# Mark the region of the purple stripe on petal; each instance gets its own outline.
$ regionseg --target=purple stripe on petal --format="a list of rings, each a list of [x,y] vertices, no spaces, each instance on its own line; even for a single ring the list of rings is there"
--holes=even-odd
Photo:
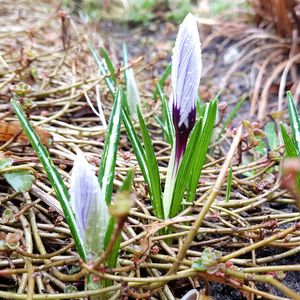
[[[196,19],[192,14],[188,14],[181,25],[178,33],[173,51],[172,64],[172,72],[171,76],[172,82],[172,101],[179,113],[179,117],[174,124],[175,127],[180,127],[184,124],[188,125],[188,120],[191,111],[195,109],[195,104],[202,70],[201,51],[199,36]]]
[[[71,203],[75,216],[77,224],[81,237],[84,242],[85,238],[86,230],[89,214],[91,209],[93,209],[98,201],[101,201],[101,192],[97,178],[91,168],[91,167],[84,157],[82,152],[78,152],[75,161],[74,166],[72,170],[70,192],[71,199]]]
[[[175,126],[175,163],[177,163],[177,167],[185,151],[189,135],[194,126],[195,122],[196,110],[194,107],[189,113],[187,120],[187,123],[184,123],[180,126]],[[173,105],[173,122],[177,124],[179,123],[180,115],[180,110]]]
[[[188,14],[181,25],[178,33],[173,51],[172,64],[172,72],[171,76],[172,82],[172,95],[171,99],[172,109],[172,116],[175,129],[175,160],[178,165],[184,153],[189,135],[195,123],[195,109],[202,68],[201,53],[201,49],[199,36],[196,19],[192,14]]]

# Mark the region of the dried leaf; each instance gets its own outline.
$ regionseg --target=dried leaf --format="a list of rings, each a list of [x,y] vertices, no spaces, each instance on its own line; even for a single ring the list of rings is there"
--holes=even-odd
[[[150,224],[146,227],[146,232],[147,232],[146,236],[142,239],[141,238],[140,246],[142,250],[143,255],[148,255],[151,249],[154,244],[151,239],[151,238],[155,233],[156,232],[170,224],[170,220],[164,220],[166,221],[158,222],[154,222]]]
[[[0,142],[6,142],[18,135],[17,141],[21,144],[25,144],[25,145],[29,143],[28,139],[25,133],[20,131],[22,130],[22,129],[19,123],[19,122],[14,121],[12,122],[8,122],[4,120],[0,121]],[[51,144],[52,142],[52,138],[50,134],[45,130],[37,127],[33,127],[39,136],[43,144],[47,146]]]

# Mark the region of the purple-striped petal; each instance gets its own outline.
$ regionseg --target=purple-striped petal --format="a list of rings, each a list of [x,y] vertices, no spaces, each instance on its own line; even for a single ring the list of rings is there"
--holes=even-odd
[[[104,223],[107,223],[109,216],[108,210],[107,206],[105,202],[104,196],[100,188],[98,180],[91,168],[90,164],[86,160],[83,155],[83,154],[80,150],[76,156],[72,171],[70,189],[71,203],[75,216],[80,235],[83,241],[87,241],[87,235],[91,233],[87,231],[91,216],[93,216],[95,212],[99,212],[98,215],[98,222],[103,222],[104,217],[106,219]],[[98,239],[98,235],[102,233],[98,231],[97,236],[92,238]],[[94,228],[97,228],[96,223]],[[103,227],[102,231],[106,229]]]
[[[172,71],[171,75],[172,85],[172,94],[171,99],[173,121],[176,135],[176,159],[180,158],[184,152],[189,134],[194,126],[196,109],[195,109],[198,89],[200,82],[202,67],[200,42],[196,19],[192,14],[188,14],[180,26],[173,51],[172,62]]]
[[[175,155],[175,161],[178,163],[183,155],[185,151],[189,134],[193,127],[195,122],[196,109],[192,108],[188,116],[189,124],[190,125],[186,127],[184,123],[182,125],[175,127],[175,150],[176,148]],[[180,110],[174,107],[173,112],[173,122],[179,124],[180,120]]]

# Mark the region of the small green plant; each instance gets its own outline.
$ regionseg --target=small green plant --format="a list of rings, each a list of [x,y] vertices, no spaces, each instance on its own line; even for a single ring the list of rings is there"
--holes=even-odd
[[[208,247],[204,249],[201,255],[201,259],[198,260],[193,263],[192,268],[198,271],[206,271],[212,273],[213,273],[216,271],[216,267],[218,263],[218,261],[222,256],[222,252]]]
[[[42,164],[53,187],[55,191],[57,197],[62,207],[66,220],[68,224],[77,248],[79,254],[82,259],[86,261],[86,252],[82,240],[81,240],[75,217],[70,204],[70,196],[62,179],[59,173],[55,167],[45,146],[41,142],[39,137],[34,130],[32,126],[28,120],[22,108],[18,99],[12,99],[11,103],[16,114],[22,126]]]
[[[69,193],[59,173],[54,165],[46,148],[42,144],[39,137],[28,120],[21,106],[22,100],[21,95],[11,100],[13,108],[20,122],[44,168],[59,200],[61,205],[79,254],[82,260],[91,262],[96,261],[98,257],[110,267],[115,267],[120,247],[120,230],[126,219],[124,211],[122,216],[110,215],[109,211],[109,207],[111,203],[116,160],[120,131],[122,99],[123,95],[122,88],[119,88],[115,95],[115,100],[108,126],[102,159],[99,168],[99,172],[98,181],[88,163],[81,152],[78,153],[76,158],[71,179],[71,189]],[[113,282],[106,280],[95,281],[90,278],[87,282],[88,289],[92,289],[109,285]],[[121,194],[129,191],[131,187],[131,180],[129,179],[126,183]],[[111,238],[114,234],[115,223],[121,222],[112,245]],[[11,163],[8,159],[0,161],[5,169],[9,167]],[[10,176],[7,180],[15,182],[16,179],[11,178],[12,173],[7,169],[4,175]],[[23,185],[28,183],[23,179]],[[124,207],[125,200],[120,207]],[[26,174],[17,174],[19,177]],[[130,195],[125,198],[130,200]],[[129,210],[127,205],[126,213]],[[105,252],[109,250],[109,255]],[[129,178],[133,178],[130,174]],[[104,252],[106,254],[103,259]]]
[[[172,69],[168,67],[162,79],[158,84],[153,95],[154,99],[158,94],[162,101],[162,107],[163,115],[162,122],[167,137],[173,147],[168,169],[166,181],[163,194],[157,162],[152,142],[141,111],[138,104],[136,108],[142,140],[141,142],[130,115],[128,98],[124,97],[122,113],[124,125],[136,156],[145,181],[149,187],[149,194],[154,213],[158,218],[163,219],[173,217],[181,210],[181,203],[184,197],[189,201],[194,201],[197,186],[214,127],[217,110],[217,98],[202,108],[200,117],[196,122],[196,107],[197,93],[202,69],[200,44],[196,21],[192,14],[188,14],[180,27],[173,52]],[[108,64],[107,59],[103,58],[91,47],[93,55],[101,73],[106,76],[106,82],[111,94],[115,95],[112,77],[113,73],[104,66]],[[170,106],[166,102],[161,87],[171,71],[172,91]],[[168,108],[172,107],[172,113]]]

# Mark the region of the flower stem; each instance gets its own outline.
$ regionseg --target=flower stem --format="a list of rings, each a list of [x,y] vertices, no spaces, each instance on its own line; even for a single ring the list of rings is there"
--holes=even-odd
[[[237,133],[234,139],[225,161],[219,175],[213,188],[212,189],[210,194],[205,204],[201,210],[195,222],[182,246],[177,254],[176,259],[173,265],[166,275],[174,274],[179,268],[189,248],[195,237],[198,233],[198,229],[199,229],[207,213],[219,192],[225,179],[227,171],[231,163],[231,161],[240,142],[242,134],[242,124],[238,129]],[[159,283],[154,283],[150,285],[151,289],[160,287],[162,283],[158,282]]]

